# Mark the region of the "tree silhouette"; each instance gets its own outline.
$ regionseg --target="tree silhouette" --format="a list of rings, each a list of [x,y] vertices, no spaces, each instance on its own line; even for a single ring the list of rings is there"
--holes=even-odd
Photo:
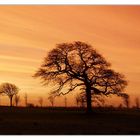
[[[0,93],[0,107],[1,105],[1,94],[3,93]]]
[[[139,98],[137,96],[135,99],[136,108],[138,109],[140,106],[139,102]]]
[[[39,101],[40,107],[44,106],[43,105],[43,98],[41,96],[38,101]]]
[[[20,101],[20,96],[16,95],[15,96],[14,100],[16,105],[17,107]]]
[[[25,92],[25,97],[24,95],[25,101],[25,105],[27,108],[28,104],[28,96]]]
[[[121,95],[123,99],[124,103],[124,104],[128,109],[130,104],[129,98],[129,95],[125,94],[127,93],[122,93]]]
[[[78,108],[79,105],[79,98],[77,94],[75,97],[75,101]]]
[[[96,95],[92,94],[92,98],[91,102],[95,103],[97,106],[101,107],[102,106],[103,108],[105,101],[105,100],[103,96],[104,95]],[[81,107],[85,107],[86,99],[86,94],[82,92],[76,96],[76,101],[78,107],[79,103]]]
[[[67,107],[67,98],[65,96],[64,101],[65,107]]]
[[[76,96],[76,100],[77,106],[80,105],[82,107],[86,106],[85,105],[86,100],[85,95],[84,95],[80,93],[81,94],[79,94]]]
[[[10,105],[12,108],[12,102],[13,96],[17,94],[19,90],[19,89],[16,85],[9,83],[4,83],[0,85],[0,92],[3,93],[3,94],[8,96],[10,100]]]
[[[42,79],[43,85],[45,85],[51,82],[55,83],[55,84],[59,87],[54,89],[52,93],[53,96],[65,95],[76,89],[83,90],[86,96],[87,112],[92,112],[91,100],[92,94],[102,95],[102,94],[107,96],[110,94],[115,94],[119,96],[120,96],[120,94],[124,89],[127,84],[125,77],[121,74],[110,69],[110,63],[107,62],[104,57],[100,54],[94,49],[93,50],[92,46],[83,42],[77,41],[78,42],[68,43],[57,44],[56,48],[52,49],[49,53],[45,58],[43,63],[39,69],[35,74],[34,77],[39,77]]]
[[[49,96],[48,99],[50,102],[53,108],[54,105],[55,96],[54,98],[54,96]]]

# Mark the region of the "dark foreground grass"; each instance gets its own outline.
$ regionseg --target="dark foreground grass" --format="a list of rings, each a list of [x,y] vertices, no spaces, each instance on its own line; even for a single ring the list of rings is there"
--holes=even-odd
[[[140,134],[140,111],[138,110],[129,110],[99,109],[95,108],[93,114],[89,115],[85,114],[84,110],[75,108],[66,108],[68,109],[62,108],[18,108],[0,107],[0,134],[3,135],[58,135],[107,135],[105,134],[110,135],[116,134],[115,135],[119,134],[123,135],[128,134]]]

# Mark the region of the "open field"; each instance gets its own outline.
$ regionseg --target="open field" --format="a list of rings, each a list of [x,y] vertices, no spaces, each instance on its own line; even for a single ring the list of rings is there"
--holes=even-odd
[[[140,110],[122,110],[100,109],[93,109],[95,110],[93,114],[89,115],[85,114],[84,110],[79,109],[75,108],[66,108],[68,109],[62,108],[20,108],[12,107],[14,108],[4,107],[0,107],[0,134],[3,135],[11,134],[18,135],[26,134],[27,135],[61,135],[80,135],[109,134],[140,134]]]

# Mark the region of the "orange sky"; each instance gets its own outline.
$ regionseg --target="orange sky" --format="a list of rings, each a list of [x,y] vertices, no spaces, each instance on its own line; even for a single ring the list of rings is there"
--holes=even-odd
[[[0,6],[0,83],[5,82],[10,82],[16,84],[20,88],[20,92],[22,101],[21,104],[25,103],[24,102],[24,94],[27,93],[29,97],[29,102],[34,102],[32,103],[38,104],[38,97],[44,97],[44,105],[49,105],[49,102],[47,100],[47,94],[50,90],[50,87],[42,87],[40,83],[39,79],[33,79],[32,76],[35,72],[42,62],[44,57],[51,48],[55,47],[55,44],[59,43],[75,41],[84,41],[89,43],[93,45],[108,61],[112,63],[112,68],[126,75],[129,84],[126,90],[132,98],[139,96],[140,86],[140,78],[139,80],[140,72],[140,27],[139,29],[140,21],[140,6]],[[68,105],[74,105],[73,96],[76,96],[72,93],[68,98]],[[8,97],[0,97],[1,104],[9,104]],[[56,105],[64,105],[64,97],[56,99]],[[108,103],[110,104],[114,103],[114,100],[110,99]]]

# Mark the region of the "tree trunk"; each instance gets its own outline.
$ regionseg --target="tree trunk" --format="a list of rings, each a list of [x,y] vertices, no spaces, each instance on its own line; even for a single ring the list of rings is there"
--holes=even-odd
[[[86,89],[86,96],[87,102],[86,100],[87,104],[87,113],[91,113],[92,111],[91,97],[91,90],[89,86],[87,86]]]
[[[12,100],[13,96],[10,96],[10,107],[12,107]]]

